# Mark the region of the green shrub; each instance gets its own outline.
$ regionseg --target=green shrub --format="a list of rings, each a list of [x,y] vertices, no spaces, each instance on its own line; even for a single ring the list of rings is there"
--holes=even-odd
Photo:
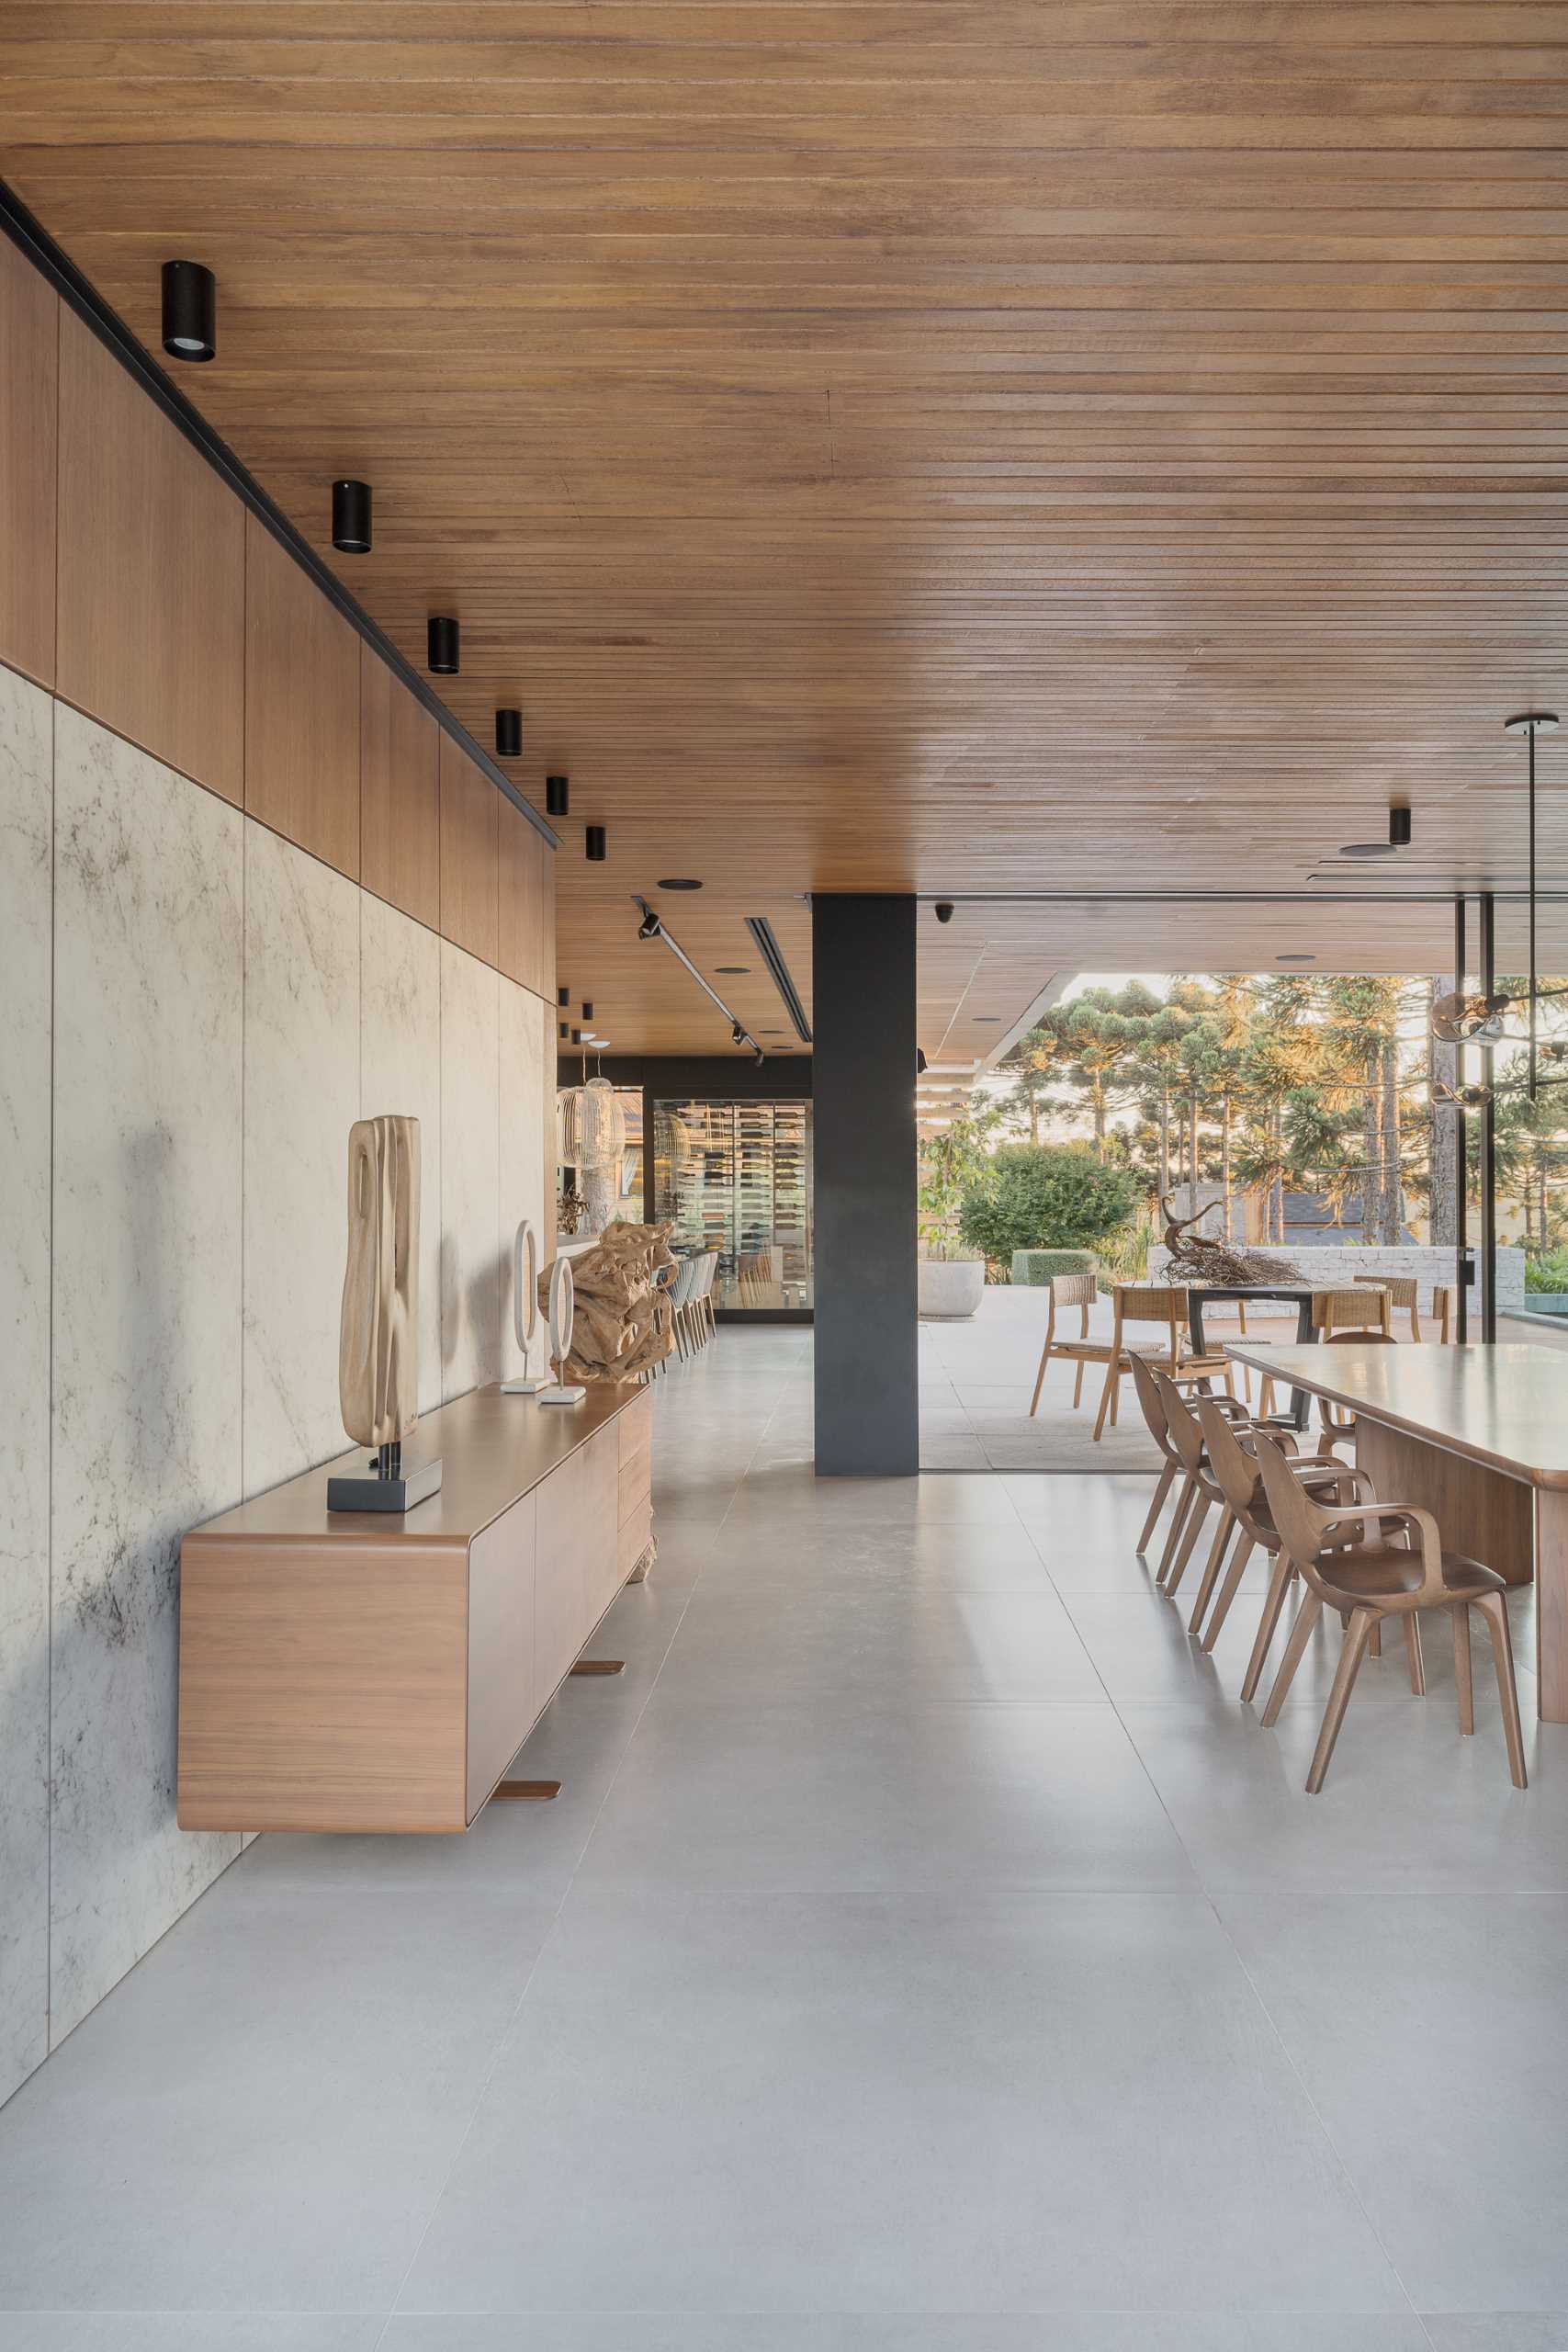
[[[1095,1271],[1093,1253],[1085,1250],[1020,1249],[1013,1251],[1011,1261],[1011,1280],[1014,1285],[1043,1286],[1055,1277]]]
[[[1021,1143],[998,1149],[977,1182],[964,1191],[959,1220],[961,1236],[1002,1267],[1010,1266],[1013,1251],[1043,1249],[1091,1250],[1134,1217],[1144,1196],[1140,1180],[1130,1168],[1100,1162],[1090,1150],[1073,1147],[1037,1147]]]
[[[1560,1246],[1552,1250],[1526,1258],[1525,1286],[1527,1293],[1568,1293],[1568,1249]]]

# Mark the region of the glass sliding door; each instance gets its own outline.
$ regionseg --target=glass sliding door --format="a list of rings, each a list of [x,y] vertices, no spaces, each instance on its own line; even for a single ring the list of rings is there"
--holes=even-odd
[[[654,1116],[653,1216],[673,1225],[672,1244],[679,1252],[716,1251],[718,1261],[714,1290],[716,1305],[728,1310],[801,1308],[813,1305],[811,1107],[807,1102],[657,1100]]]

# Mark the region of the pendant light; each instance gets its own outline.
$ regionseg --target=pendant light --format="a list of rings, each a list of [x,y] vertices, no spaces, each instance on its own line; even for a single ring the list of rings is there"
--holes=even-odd
[[[372,542],[372,492],[369,485],[358,480],[342,479],[332,484],[332,542],[339,552],[360,554],[370,552]]]
[[[165,262],[161,272],[163,350],[171,356],[192,364],[209,361],[215,356],[216,282],[212,271],[189,260],[176,259]]]
[[[427,626],[427,665],[431,673],[437,675],[455,675],[459,673],[459,625],[457,618],[445,616],[430,616]]]

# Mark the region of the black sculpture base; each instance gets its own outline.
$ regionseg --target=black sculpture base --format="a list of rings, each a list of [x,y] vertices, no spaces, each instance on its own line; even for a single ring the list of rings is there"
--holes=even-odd
[[[366,1511],[404,1513],[439,1490],[442,1480],[442,1464],[439,1456],[403,1469],[400,1442],[382,1446],[367,1465],[372,1475],[365,1477],[341,1476],[328,1478],[327,1509],[333,1511]]]

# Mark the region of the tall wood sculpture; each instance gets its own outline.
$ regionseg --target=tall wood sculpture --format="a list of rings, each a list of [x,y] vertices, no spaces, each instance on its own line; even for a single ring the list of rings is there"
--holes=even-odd
[[[404,1469],[400,1448],[418,1420],[418,1275],[420,1224],[420,1136],[417,1118],[385,1114],[356,1122],[350,1130],[348,1161],[348,1250],[340,1323],[340,1401],[345,1430],[355,1442],[377,1449],[367,1477],[332,1477],[328,1487],[328,1510],[405,1511],[440,1487],[439,1458]]]

